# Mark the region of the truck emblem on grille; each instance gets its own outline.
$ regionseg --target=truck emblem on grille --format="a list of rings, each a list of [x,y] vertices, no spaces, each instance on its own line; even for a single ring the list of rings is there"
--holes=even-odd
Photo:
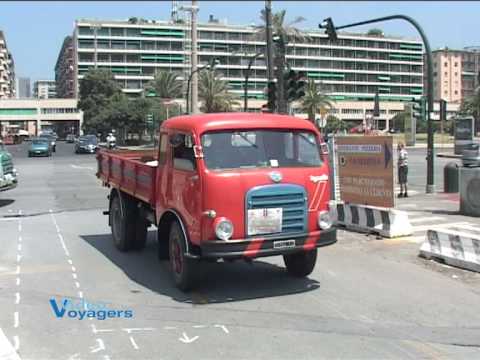
[[[275,171],[270,173],[269,174],[269,175],[272,181],[277,183],[281,181],[282,179],[283,178],[281,173]]]
[[[314,176],[312,176],[311,174],[310,179],[313,183],[323,182],[328,181],[329,178],[328,175]]]

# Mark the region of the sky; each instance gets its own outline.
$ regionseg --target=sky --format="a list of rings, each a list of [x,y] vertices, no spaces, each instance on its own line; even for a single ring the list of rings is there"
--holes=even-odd
[[[0,28],[5,34],[8,48],[13,54],[17,76],[30,77],[32,82],[39,79],[54,79],[54,68],[64,37],[72,34],[75,19],[86,18],[92,19],[125,20],[134,16],[148,19],[165,20],[169,19],[172,1],[0,1]],[[456,48],[480,45],[478,26],[480,11],[480,2],[439,1],[280,1],[272,0],[273,11],[287,10],[287,21],[302,15],[306,20],[297,27],[308,29],[317,29],[319,24],[324,18],[332,17],[336,26],[389,15],[400,14],[409,15],[419,22],[429,39],[432,49],[443,47]],[[206,22],[210,14],[222,20],[226,19],[229,24],[244,25],[260,23],[259,15],[265,1],[203,1],[199,0],[199,20]],[[367,31],[373,27],[382,29],[386,35],[403,36],[409,38],[420,38],[412,26],[404,21],[396,20],[385,23],[368,25],[348,30],[354,32]],[[179,4],[189,5],[188,1],[179,1]]]

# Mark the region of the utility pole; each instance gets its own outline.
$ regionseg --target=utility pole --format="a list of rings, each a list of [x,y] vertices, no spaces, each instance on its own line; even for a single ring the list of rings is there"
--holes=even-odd
[[[192,0],[191,23],[191,37],[192,43],[191,52],[191,64],[192,84],[191,97],[192,109],[192,113],[196,115],[199,111],[198,106],[198,83],[197,62],[198,61],[197,54],[197,24],[198,0]]]

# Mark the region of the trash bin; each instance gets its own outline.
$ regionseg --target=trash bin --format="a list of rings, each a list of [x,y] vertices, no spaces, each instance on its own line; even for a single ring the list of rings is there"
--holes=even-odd
[[[444,170],[444,192],[447,193],[457,193],[459,190],[459,167],[458,163],[454,162],[450,162],[445,165]]]

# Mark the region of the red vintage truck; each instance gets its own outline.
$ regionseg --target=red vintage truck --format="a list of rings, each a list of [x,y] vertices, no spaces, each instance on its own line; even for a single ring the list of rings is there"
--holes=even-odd
[[[110,188],[108,216],[115,246],[121,251],[144,248],[149,225],[157,226],[160,259],[169,259],[174,281],[178,289],[189,290],[195,285],[197,269],[202,260],[230,260],[282,255],[288,272],[296,277],[305,277],[313,271],[316,261],[318,247],[336,243],[336,230],[332,225],[329,209],[330,185],[327,151],[316,128],[308,121],[286,115],[245,113],[219,113],[174,117],[163,122],[159,131],[159,147],[154,150],[102,150],[97,153],[98,169],[97,176]]]

